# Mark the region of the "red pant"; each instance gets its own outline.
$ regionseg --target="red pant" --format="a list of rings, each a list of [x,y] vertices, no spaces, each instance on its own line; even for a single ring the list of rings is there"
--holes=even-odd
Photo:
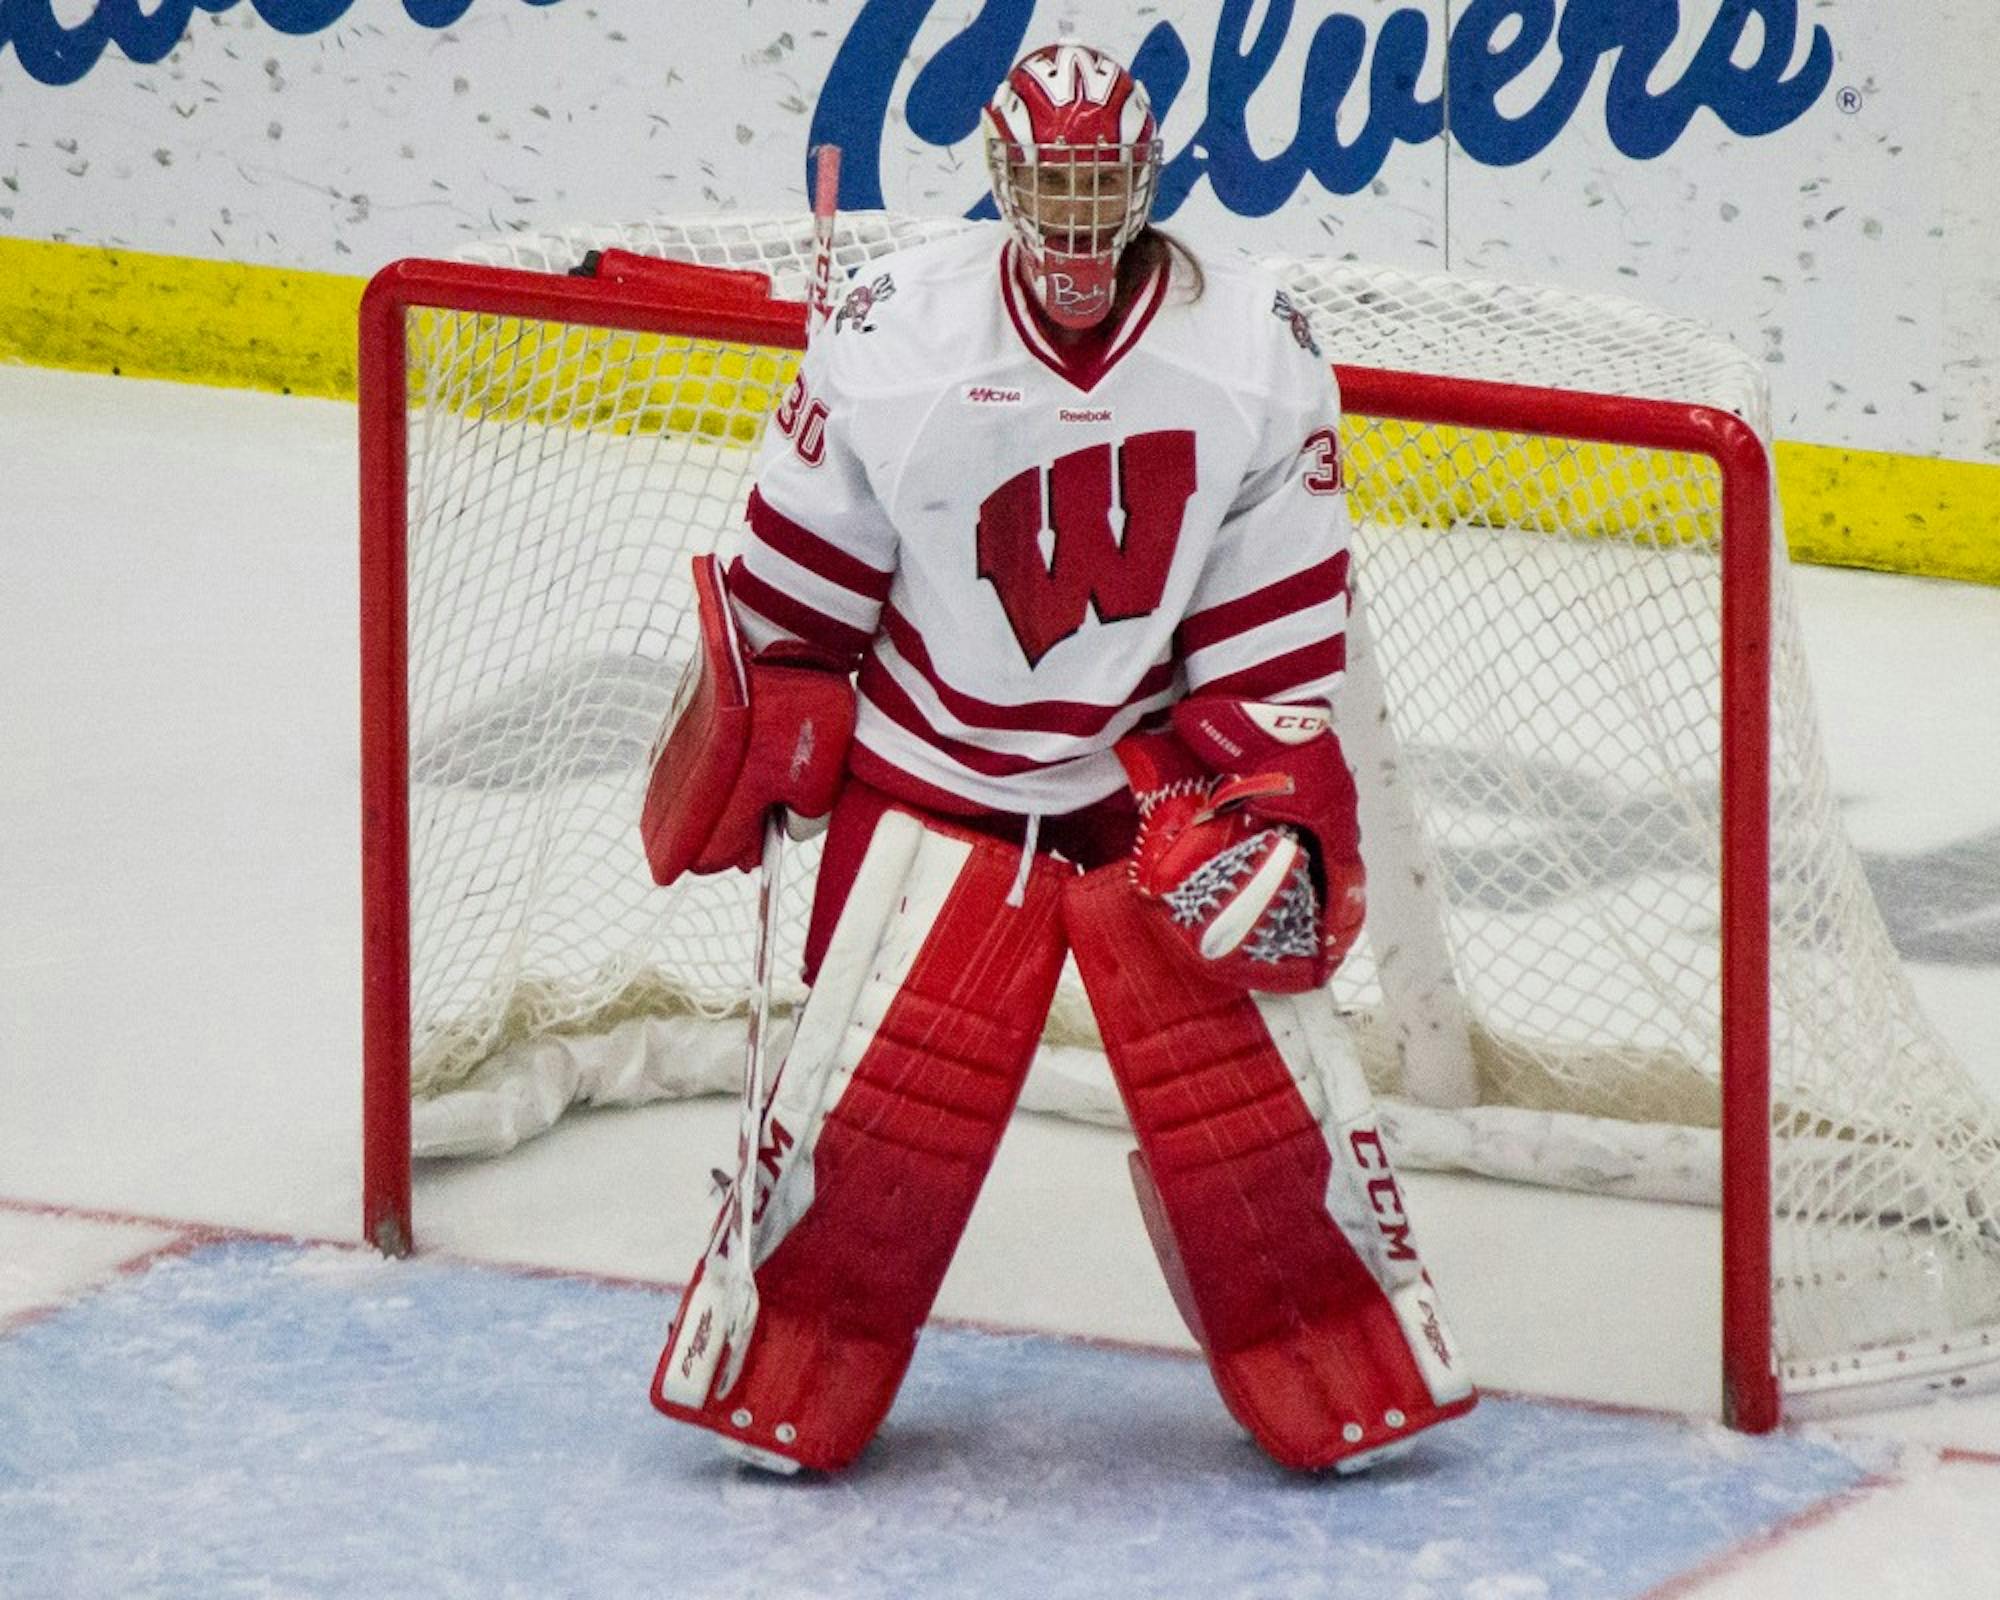
[[[804,954],[804,982],[811,985],[878,818],[884,811],[895,807],[921,816],[932,814],[927,807],[905,802],[849,774],[832,814],[819,872]],[[1136,806],[1129,790],[1123,789],[1078,811],[1038,819],[1037,850],[1056,853],[1086,871],[1129,856],[1138,826]],[[1028,819],[1022,814],[987,812],[949,816],[950,823],[1018,844],[1025,841]]]

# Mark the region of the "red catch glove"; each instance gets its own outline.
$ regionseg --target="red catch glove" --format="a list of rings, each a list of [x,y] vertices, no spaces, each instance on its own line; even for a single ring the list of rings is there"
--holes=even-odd
[[[1131,736],[1116,747],[1142,815],[1130,873],[1137,893],[1159,906],[1181,947],[1206,975],[1250,989],[1291,993],[1321,986],[1352,947],[1364,920],[1365,896],[1353,781],[1324,706],[1282,706],[1198,694],[1174,708],[1173,732]]]

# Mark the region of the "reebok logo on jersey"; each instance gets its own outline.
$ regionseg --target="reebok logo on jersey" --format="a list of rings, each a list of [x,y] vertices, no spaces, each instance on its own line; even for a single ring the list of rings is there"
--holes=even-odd
[[[980,384],[967,386],[962,395],[963,402],[972,405],[988,405],[1017,406],[1024,403],[1024,391],[1016,387],[1002,387]]]
[[[1058,421],[1064,423],[1099,424],[1109,423],[1112,419],[1112,411],[1108,408],[1100,408],[1086,407],[1082,408],[1060,407],[1057,413]]]

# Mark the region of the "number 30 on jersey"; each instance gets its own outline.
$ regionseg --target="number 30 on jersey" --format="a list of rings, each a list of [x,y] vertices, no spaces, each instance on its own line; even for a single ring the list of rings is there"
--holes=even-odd
[[[822,401],[808,396],[802,372],[797,375],[772,418],[782,434],[791,440],[798,455],[808,466],[818,466],[825,452],[825,429],[829,410]]]

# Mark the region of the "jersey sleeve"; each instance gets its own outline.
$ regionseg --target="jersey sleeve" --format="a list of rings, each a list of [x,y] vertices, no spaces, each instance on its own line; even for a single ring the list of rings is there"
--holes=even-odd
[[[857,665],[875,633],[896,565],[896,533],[875,494],[854,443],[855,405],[842,386],[830,336],[822,338],[805,354],[796,379],[768,424],[748,505],[740,552],[728,567],[727,587],[747,644],[754,653],[784,643],[801,643],[849,670]]]
[[[1277,351],[1275,380],[1263,403],[1259,442],[1248,473],[1221,527],[1175,638],[1189,690],[1267,701],[1329,700],[1344,672],[1348,603],[1349,527],[1338,432],[1339,398],[1332,374],[1312,344],[1302,318],[1293,313],[1290,336],[1299,346]]]

